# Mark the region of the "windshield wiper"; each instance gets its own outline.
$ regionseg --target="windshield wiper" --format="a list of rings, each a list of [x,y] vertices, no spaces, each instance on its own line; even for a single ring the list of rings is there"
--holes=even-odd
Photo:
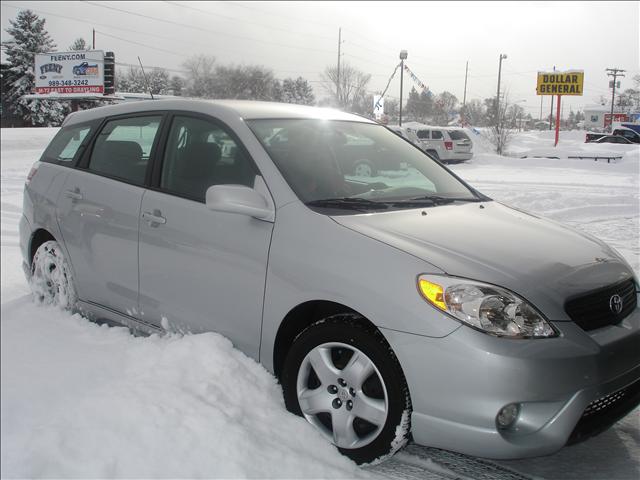
[[[362,198],[344,197],[342,198],[332,198],[315,200],[306,203],[306,205],[314,207],[339,208],[343,208],[361,210],[368,210],[387,209],[388,205],[385,203],[378,202]]]
[[[399,201],[398,203],[414,203],[423,201],[435,204],[443,204],[450,203],[458,201],[467,202],[480,202],[484,200],[476,197],[445,197],[437,195],[427,195],[425,196],[420,196],[411,198],[404,200]]]

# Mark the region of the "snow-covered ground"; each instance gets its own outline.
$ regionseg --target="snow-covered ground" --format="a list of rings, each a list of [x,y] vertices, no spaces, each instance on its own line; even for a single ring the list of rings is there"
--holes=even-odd
[[[640,413],[636,411],[610,430],[584,443],[543,458],[508,462],[491,462],[413,445],[380,466],[360,469],[337,453],[303,420],[285,412],[278,383],[262,367],[233,348],[227,340],[216,334],[135,338],[124,329],[95,325],[82,318],[32,304],[21,269],[17,227],[21,212],[23,182],[33,161],[37,159],[56,129],[2,129],[1,134],[1,350],[1,477],[28,477],[94,478],[99,477],[171,478],[212,477],[311,478],[422,478],[514,479],[535,477],[549,479],[637,479],[640,474]],[[553,132],[520,133],[508,147],[511,157],[496,157],[482,138],[472,134],[476,154],[472,161],[452,168],[481,191],[499,201],[576,226],[610,243],[628,259],[636,272],[640,272],[640,209],[639,202],[640,152],[637,146],[621,151],[622,161],[610,164],[585,160],[521,158],[527,151],[552,148]],[[585,148],[583,132],[562,132],[559,151],[566,152]]]

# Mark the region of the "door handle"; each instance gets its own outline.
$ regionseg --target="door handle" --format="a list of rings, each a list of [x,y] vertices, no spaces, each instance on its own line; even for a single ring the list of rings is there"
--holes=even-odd
[[[77,190],[67,190],[64,192],[67,197],[72,199],[75,200],[82,200],[83,198],[82,194],[80,193],[79,189],[75,189]]]
[[[154,227],[166,223],[166,218],[162,216],[160,210],[156,209],[152,212],[154,213],[148,212],[142,212],[142,218],[148,222],[150,226]]]

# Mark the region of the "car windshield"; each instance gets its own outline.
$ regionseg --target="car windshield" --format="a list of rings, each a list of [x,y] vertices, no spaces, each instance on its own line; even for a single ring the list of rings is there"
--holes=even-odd
[[[479,197],[438,163],[418,149],[381,125],[357,122],[308,119],[260,119],[247,122],[291,187],[302,201],[313,206],[351,210],[365,210],[385,208],[413,208],[455,201],[478,201]]]

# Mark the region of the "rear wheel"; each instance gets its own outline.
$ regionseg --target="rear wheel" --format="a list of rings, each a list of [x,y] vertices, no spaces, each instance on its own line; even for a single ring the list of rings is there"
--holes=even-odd
[[[286,358],[282,376],[282,382],[286,406],[292,412],[303,416],[330,442],[337,446],[341,452],[359,464],[378,461],[393,454],[406,443],[409,431],[410,401],[407,385],[398,361],[393,352],[380,332],[366,327],[357,322],[358,317],[346,314],[339,314],[327,318],[310,326],[297,337]]]
[[[77,297],[70,266],[59,244],[55,241],[46,241],[37,250],[32,261],[30,285],[35,301],[41,304],[58,306],[66,310],[72,310],[76,303]]]

